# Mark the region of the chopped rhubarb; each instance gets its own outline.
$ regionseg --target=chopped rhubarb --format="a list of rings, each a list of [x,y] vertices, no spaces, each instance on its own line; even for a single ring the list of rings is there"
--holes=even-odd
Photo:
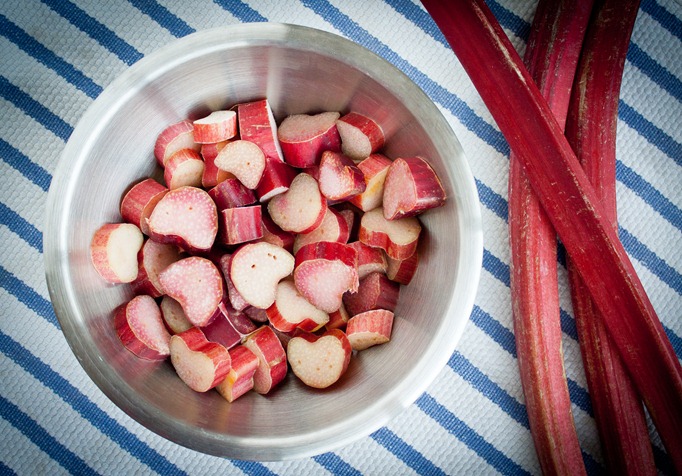
[[[398,283],[405,285],[409,284],[417,271],[419,262],[419,253],[417,250],[412,256],[402,260],[397,260],[386,256],[387,264],[386,273],[388,278]]]
[[[261,209],[261,205],[255,205],[236,208],[230,208],[222,210],[220,217],[220,242],[227,245],[233,245],[256,240],[263,237]]]
[[[314,332],[326,324],[329,320],[329,315],[325,312],[315,307],[302,296],[298,291],[294,283],[293,279],[286,279],[279,282],[277,288],[275,301],[266,311],[269,321],[274,328],[282,332],[290,332],[297,328],[307,331]]]
[[[223,171],[231,173],[246,187],[252,190],[256,188],[261,180],[266,164],[265,155],[258,145],[253,142],[241,139],[229,142],[221,149],[214,162],[216,167]]]
[[[387,219],[392,220],[416,215],[426,210],[444,205],[446,198],[445,192],[440,180],[427,161],[420,157],[410,157],[408,158],[398,158],[392,163],[387,172],[384,184],[383,205],[384,215]]]
[[[127,303],[118,307],[114,315],[114,321],[117,334],[124,346],[138,357],[149,360],[165,360],[170,354],[169,343],[171,337],[164,325],[159,307],[153,298],[145,295],[137,296]]]
[[[377,272],[386,274],[388,266],[387,258],[382,249],[368,246],[358,241],[354,242],[348,244],[355,248],[358,254],[358,264],[357,266],[359,279],[362,279],[372,273]],[[413,256],[417,254],[416,251]]]
[[[325,216],[319,226],[309,233],[303,233],[296,235],[294,242],[293,249],[294,254],[304,245],[320,241],[333,241],[342,243],[346,243],[349,237],[348,223],[340,213],[328,207]]]
[[[168,188],[172,190],[183,186],[202,187],[202,178],[204,170],[204,163],[198,152],[192,149],[181,149],[173,154],[166,160],[164,172],[164,180]]]
[[[349,201],[363,211],[368,211],[378,207],[382,206],[383,200],[385,178],[392,161],[382,154],[375,153],[358,163],[358,167],[363,174],[366,185],[365,190],[360,194],[350,198]]]
[[[292,253],[295,240],[295,235],[290,232],[282,230],[278,225],[274,223],[267,213],[263,213],[262,216],[263,241],[270,243],[283,248]]]
[[[336,125],[336,121],[341,115],[337,112],[324,112],[316,115],[300,114],[288,116],[283,120],[278,129],[278,137],[285,160],[289,165],[299,168],[306,168],[318,164],[323,151],[339,151],[341,145],[340,138]]]
[[[266,326],[262,326],[245,339],[243,345],[258,357],[258,367],[254,374],[254,383],[253,390],[260,394],[267,394],[283,380],[287,373],[287,357],[284,349],[278,337],[270,327]]]
[[[158,242],[175,244],[190,252],[206,252],[211,249],[218,231],[218,218],[216,206],[208,193],[199,188],[191,187],[182,187],[170,191],[159,201],[148,221],[151,238]]]
[[[298,233],[306,233],[315,229],[322,221],[327,210],[326,200],[320,192],[317,181],[307,173],[299,173],[291,184],[289,190],[272,198],[268,204],[268,213],[272,220],[283,230]]]
[[[164,295],[159,306],[166,326],[172,334],[177,334],[182,332],[194,326],[188,320],[179,302],[169,296]]]
[[[241,139],[250,141],[256,143],[264,153],[267,158],[277,160],[283,163],[284,157],[277,136],[277,126],[267,98],[257,101],[242,103],[237,106],[239,132]]]
[[[338,329],[345,330],[347,323],[350,318],[350,316],[342,303],[338,310],[331,313],[329,313],[329,322],[325,326],[326,330]]]
[[[214,317],[217,309],[222,300],[224,292],[222,275],[218,269],[210,260],[200,257],[188,257],[175,262],[170,265],[159,275],[160,282],[166,294],[180,303],[187,318],[192,324],[198,327],[206,326]]]
[[[305,384],[314,388],[326,388],[337,382],[347,369],[350,361],[352,350],[350,343],[344,333],[338,329],[327,331],[321,336],[304,333],[292,338],[287,344],[287,357],[293,373]]]
[[[388,279],[385,274],[379,272],[375,272],[370,274],[360,281],[357,292],[344,294],[343,298],[343,302],[348,313],[352,316],[368,311],[378,309],[382,309],[394,311],[397,305],[401,285]]]
[[[253,191],[244,186],[237,178],[227,178],[208,191],[208,193],[215,203],[218,211],[230,208],[235,208],[253,204],[257,201]]]
[[[136,184],[126,193],[121,202],[120,209],[121,216],[125,222],[138,226],[145,235],[149,235],[149,231],[147,221],[156,205],[166,193],[169,190],[152,178],[148,178]]]
[[[181,258],[180,250],[176,246],[158,243],[148,238],[138,253],[138,274],[135,280],[131,284],[133,291],[137,294],[146,294],[155,298],[165,294],[159,279],[159,274],[171,264]]]
[[[178,375],[185,384],[193,390],[199,392],[205,392],[213,388],[225,379],[231,367],[231,359],[228,350],[220,344],[208,341],[202,331],[195,326],[186,331],[172,336],[170,340],[170,351],[171,361]]]
[[[366,187],[366,183],[363,173],[350,158],[338,152],[325,151],[322,155],[319,167],[318,178],[321,193],[329,200],[334,202],[347,200],[365,191]]]
[[[237,135],[237,119],[235,111],[223,110],[213,112],[204,118],[193,121],[194,135],[194,142],[204,144],[216,143],[230,139]]]
[[[138,274],[138,253],[143,244],[144,238],[139,228],[132,224],[124,223],[106,224],[102,226],[94,233],[90,247],[90,255],[92,264],[99,275],[106,281],[113,284],[122,283],[129,283],[135,280]]]
[[[402,260],[408,258],[416,251],[418,243],[418,239],[421,232],[421,225],[416,217],[410,217],[394,220],[387,220],[384,216],[383,208],[379,207],[367,212],[361,218],[358,240],[368,246],[382,248],[390,258]]]
[[[222,148],[227,144],[227,140],[213,144],[202,144],[201,149],[201,153],[204,163],[204,170],[202,176],[202,187],[205,189],[209,189],[216,186],[223,181],[234,176],[233,174],[219,169],[215,164],[215,159]]]
[[[258,357],[246,347],[241,344],[229,350],[231,361],[231,368],[224,380],[215,388],[229,403],[233,402],[238,398],[254,388],[254,375],[258,367]]]
[[[359,351],[364,350],[372,346],[386,343],[390,341],[394,319],[394,313],[388,310],[382,309],[371,310],[355,315],[347,322],[346,333],[353,350]]]
[[[256,330],[256,325],[244,314],[231,308],[222,301],[218,306],[218,311],[215,316],[209,324],[201,328],[202,331],[209,341],[218,343],[229,350],[242,342],[242,339],[252,332]]]
[[[267,158],[264,172],[260,182],[255,190],[261,204],[267,202],[274,197],[287,191],[297,174],[296,170],[287,164],[276,159]]]
[[[223,254],[219,260],[218,264],[224,276],[227,289],[228,299],[233,308],[238,311],[242,311],[249,307],[250,305],[239,293],[234,285],[231,278],[230,271],[232,256],[228,254]]]
[[[157,162],[163,167],[168,159],[179,150],[187,148],[192,149],[196,151],[200,151],[200,144],[194,143],[193,128],[193,124],[189,121],[184,120],[169,126],[160,133],[155,144],[154,153]]]
[[[341,138],[342,146],[342,152],[351,159],[357,161],[365,159],[371,154],[379,150],[384,144],[384,134],[382,128],[372,119],[364,115],[355,112],[351,112],[341,117],[337,122],[337,127]]]

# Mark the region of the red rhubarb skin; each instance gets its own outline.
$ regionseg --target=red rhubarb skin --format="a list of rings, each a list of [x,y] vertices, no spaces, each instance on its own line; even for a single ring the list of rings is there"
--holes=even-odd
[[[238,122],[240,138],[246,140],[256,143],[261,149],[267,158],[273,159],[282,162],[284,161],[279,145],[276,133],[272,128],[272,118],[268,100],[264,99],[247,103],[242,103],[237,106]]]
[[[285,377],[288,369],[285,351],[279,339],[275,333],[270,327],[263,326],[246,338],[244,345],[255,354],[256,354],[259,360],[259,366],[254,375],[254,385],[253,390],[260,394],[267,394],[281,382]]]
[[[421,157],[396,158],[389,168],[384,182],[383,207],[385,218],[391,220],[414,216],[429,209],[435,208],[445,205],[446,195],[439,178],[427,162]]]
[[[209,196],[213,199],[218,211],[230,208],[234,208],[254,204],[257,200],[254,192],[246,187],[236,178],[230,177],[222,181],[208,191]]]
[[[258,366],[258,357],[248,349],[241,344],[229,350],[232,365],[227,377],[215,388],[223,397],[231,403],[252,389],[254,384],[253,376]]]
[[[586,474],[571,409],[571,403],[563,363],[557,269],[556,232],[526,178],[519,158],[513,152],[510,156],[509,205],[509,221],[511,253],[511,276],[512,305],[518,361],[532,436],[541,466],[545,474]],[[543,0],[538,4],[525,57],[525,62],[551,108],[562,129],[565,123],[572,83],[591,9],[591,2],[553,2]]]
[[[155,298],[162,296],[164,291],[159,280],[158,276],[167,266],[180,259],[180,251],[172,245],[166,245],[155,242],[152,240],[147,240],[138,253],[138,274],[135,280],[131,284],[131,288],[136,295],[145,294]]]
[[[194,129],[193,133],[195,142],[200,144],[221,142],[232,138],[237,135],[237,118],[236,114],[227,113],[231,115],[226,119],[215,122],[202,123],[201,121],[194,121],[193,124]]]
[[[228,245],[233,245],[256,240],[263,237],[262,218],[260,205],[235,208],[229,208],[222,211],[220,215],[220,224],[222,229],[219,231],[222,243]]]
[[[347,200],[365,191],[366,184],[363,172],[357,166],[352,160],[339,152],[329,151],[325,151],[322,155],[318,172],[318,179],[321,193],[330,201],[340,201]]]
[[[100,276],[106,281],[113,284],[119,284],[123,282],[121,278],[117,275],[109,264],[109,260],[108,245],[113,233],[121,226],[130,227],[135,226],[131,224],[124,224],[117,223],[102,225],[94,234],[90,246],[91,262]],[[139,253],[139,249],[130,250],[135,253]],[[141,241],[140,248],[143,245]]]
[[[217,185],[223,181],[231,177],[235,177],[230,173],[219,169],[215,164],[215,159],[220,151],[229,141],[223,141],[212,144],[202,144],[201,149],[201,155],[204,161],[204,170],[202,176],[202,187],[205,189],[209,189]]]
[[[288,190],[297,173],[296,169],[285,163],[276,159],[272,159],[266,156],[266,165],[264,170],[260,182],[256,188],[256,194],[261,203],[266,202],[275,196],[285,192]]]
[[[124,221],[138,226],[145,235],[149,235],[149,229],[146,220],[151,214],[155,205],[160,201],[168,190],[167,188],[152,178],[148,178],[133,186],[124,197],[121,202],[120,211],[122,217]]]
[[[270,243],[283,248],[293,254],[293,248],[295,240],[295,234],[283,230],[277,225],[272,220],[267,213],[263,213],[262,216],[263,236],[262,241]]]
[[[416,273],[419,263],[419,252],[415,251],[412,256],[403,260],[396,260],[386,256],[387,264],[386,273],[388,278],[403,285],[408,285],[411,281]]]
[[[381,173],[386,173],[392,162],[389,158],[381,154],[375,153],[358,163],[358,167],[363,173],[366,184],[365,190],[360,194],[350,198],[349,202],[366,212],[383,204],[383,189],[385,181],[385,174],[384,180],[380,180],[376,176]]]
[[[370,145],[370,154],[377,151],[383,147],[385,139],[382,128],[371,118],[355,112],[350,112],[342,117],[338,120],[348,124],[356,128],[366,136]]]
[[[214,342],[209,342],[201,330],[195,326],[185,331],[171,337],[171,341],[181,339],[191,352],[202,353],[206,355],[212,362],[214,367],[214,377],[211,383],[207,387],[203,388],[189,387],[198,392],[205,392],[215,387],[225,379],[231,367],[231,359],[228,350],[223,346]],[[178,369],[179,364],[171,352],[171,360],[182,380],[182,378]],[[190,384],[183,379],[186,384]]]
[[[682,367],[660,321],[632,264],[585,173],[548,106],[492,13],[482,0],[452,0],[448,1],[424,0],[424,5],[440,27],[513,150],[521,160],[528,178],[578,271],[586,284],[624,363],[647,407],[658,432],[678,472],[682,472],[682,447],[679,443],[682,425]]]
[[[195,150],[200,150],[200,144],[193,143],[193,125],[190,121],[184,120],[169,126],[160,133],[155,143],[154,154],[157,161],[162,167],[165,166],[165,161],[172,155],[166,152],[168,147],[178,140],[188,142],[184,145],[190,145]]]
[[[201,186],[201,179],[205,166],[202,158],[197,151],[190,149],[181,149],[169,157],[165,162],[164,175],[164,180],[169,189],[174,189],[184,185],[197,187]],[[185,182],[186,183],[177,184],[178,179],[176,173],[180,172],[182,167],[186,166],[190,160],[195,165],[202,167],[202,172],[200,177],[191,183]]]
[[[340,137],[335,122],[338,118],[340,114],[322,113],[332,118],[326,128],[312,131],[298,131],[298,133],[286,130],[287,117],[280,125],[278,132],[278,136],[283,154],[286,162],[293,167],[300,168],[307,168],[319,164],[323,151],[340,151],[341,145]],[[310,121],[313,122],[316,116],[310,116]]]
[[[606,0],[599,2],[591,21],[579,66],[566,124],[566,135],[594,188],[614,229],[617,229],[616,184],[616,135],[619,94],[626,54],[638,9],[639,2],[622,2]],[[607,466],[612,474],[654,475],[656,470],[647,424],[640,398],[604,325],[587,288],[569,258],[567,262],[572,300],[580,346],[584,362],[589,392]]]
[[[118,307],[114,314],[114,325],[118,336],[124,346],[135,355],[146,360],[165,360],[169,355],[168,343],[171,337],[167,331],[163,322],[161,313],[158,307],[152,298],[148,296],[136,296],[133,300]],[[145,319],[148,319],[157,321],[157,330],[165,340],[166,344],[163,349],[155,348],[150,341],[149,336],[138,335],[132,327],[129,320],[129,313],[138,313],[141,312],[146,312]]]
[[[348,313],[352,316],[368,311],[378,309],[382,309],[394,311],[398,303],[400,288],[399,284],[388,279],[384,273],[374,272],[360,280],[358,289],[356,293],[346,293],[343,298],[343,302]]]
[[[362,339],[363,334],[369,334],[377,339],[376,344],[383,343],[390,341],[394,319],[394,312],[384,309],[376,309],[363,312],[354,316],[348,321],[346,331],[348,338],[353,346],[354,335]],[[356,346],[353,350],[363,350],[368,347],[359,348],[356,341]]]

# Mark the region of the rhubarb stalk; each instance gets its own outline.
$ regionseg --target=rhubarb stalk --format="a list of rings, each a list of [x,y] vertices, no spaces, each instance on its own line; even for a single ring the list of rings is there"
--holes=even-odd
[[[495,17],[482,0],[423,0],[424,5],[441,29],[514,152],[521,161],[529,181],[589,291],[629,373],[645,403],[677,471],[682,473],[682,446],[678,443],[682,431],[682,368],[658,317],[631,262],[577,158],[550,109]]]
[[[562,351],[556,251],[557,247],[556,233],[525,176],[521,161],[513,152],[510,156],[509,198],[509,220],[511,255],[511,288],[514,329],[521,380],[534,444],[544,474],[586,474],[571,410],[571,402],[565,375]],[[565,124],[573,80],[593,1],[565,1],[539,0],[525,53],[524,61],[561,127]]]
[[[630,38],[638,10],[639,1],[623,2],[619,0],[597,0],[582,52],[567,119],[565,134],[592,184],[612,227],[617,230],[616,205],[616,132],[620,85]],[[567,262],[575,318],[591,401],[600,437],[605,461],[611,474],[656,474],[656,468],[641,400],[628,375],[586,287],[570,258]]]

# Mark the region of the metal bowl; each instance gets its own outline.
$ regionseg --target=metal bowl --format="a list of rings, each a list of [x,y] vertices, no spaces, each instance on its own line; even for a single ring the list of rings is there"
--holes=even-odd
[[[356,44],[333,34],[299,26],[261,23],[238,25],[195,33],[145,57],[112,83],[88,109],[67,143],[49,192],[44,249],[47,279],[52,302],[66,339],[89,376],[116,405],[149,429],[177,443],[205,453],[247,460],[281,460],[313,455],[332,450],[377,430],[419,397],[447,363],[463,331],[474,302],[482,260],[482,238],[479,203],[475,184],[460,144],[443,116],[422,90],[388,62]],[[112,323],[112,309],[133,296],[128,286],[105,285],[89,262],[89,244],[95,229],[104,223],[121,221],[117,210],[123,194],[131,184],[147,176],[159,174],[152,153],[156,136],[168,124],[240,102],[268,97],[278,120],[292,113],[353,110],[370,115],[382,125],[387,137],[386,154],[390,157],[421,155],[427,158],[441,178],[448,196],[447,205],[424,214],[420,269],[410,285],[402,288],[391,342],[356,354],[342,379],[324,392],[305,387],[291,374],[280,387],[265,397],[251,392],[230,405],[215,391],[202,394],[191,391],[175,374],[170,362],[154,363],[140,360],[121,346]]]

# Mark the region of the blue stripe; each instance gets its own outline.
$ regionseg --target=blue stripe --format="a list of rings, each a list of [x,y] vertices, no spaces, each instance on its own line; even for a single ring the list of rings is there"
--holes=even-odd
[[[659,5],[653,0],[642,0],[640,6],[641,10],[647,13],[674,36],[682,40],[682,21],[663,7]]]
[[[515,358],[517,357],[515,339],[513,332],[508,329],[486,312],[476,305],[475,304],[472,313],[470,317],[471,321],[485,333],[495,341],[501,347]]]
[[[503,27],[511,31],[516,36],[526,42],[530,33],[531,24],[511,11],[503,7],[495,1],[489,1],[488,4],[490,9]]]
[[[479,180],[475,178],[475,180],[480,200],[487,208],[495,213],[499,217],[508,222],[508,205],[506,199]]]
[[[0,137],[0,157],[8,164],[14,168],[32,182],[37,185],[45,191],[48,191],[52,177],[45,169],[31,161],[28,157],[12,146]]]
[[[59,325],[50,302],[45,299],[39,294],[21,280],[8,271],[2,266],[0,266],[0,286],[13,295],[21,302],[30,309],[35,312],[57,328],[60,329]]]
[[[619,231],[620,239],[628,253],[640,262],[651,272],[668,285],[679,294],[682,295],[682,276],[671,266],[649,249],[633,235],[620,226]]]
[[[121,59],[125,63],[129,65],[133,64],[143,57],[141,53],[118,36],[111,30],[88,14],[73,3],[68,0],[40,0],[57,13]]]
[[[483,250],[483,268],[508,287],[510,287],[510,267],[486,249]]]
[[[15,427],[44,452],[57,462],[71,474],[86,475],[95,475],[99,474],[89,466],[79,457],[63,445],[34,420],[28,415],[10,401],[0,395],[0,416]]]
[[[3,476],[14,476],[18,473],[15,472],[1,461],[0,462],[0,475]]]
[[[652,58],[637,45],[631,41],[627,54],[627,60],[639,69],[658,85],[679,101],[682,101],[682,82],[680,80]]]
[[[0,96],[13,104],[24,112],[66,142],[74,129],[62,119],[22,90],[13,84],[4,76],[0,76]]]
[[[578,337],[577,330],[574,317],[564,310],[560,308],[560,316],[561,328],[563,333],[569,336],[576,341],[578,341]]]
[[[147,15],[167,30],[174,36],[178,38],[186,36],[196,31],[183,20],[172,13],[164,6],[153,0],[127,0],[133,5],[142,12]]]
[[[325,0],[302,0],[304,5],[312,10],[348,37],[386,59],[401,70],[428,94],[435,101],[441,104],[460,120],[465,127],[480,137],[502,155],[509,155],[509,146],[500,131],[477,115],[464,101],[444,88],[405,60],[383,43],[363,29],[351,19]]]
[[[572,402],[579,408],[588,414],[590,417],[594,417],[593,411],[590,398],[588,391],[580,386],[574,381],[571,379],[567,379],[567,384],[570,397]]]
[[[276,476],[276,474],[271,471],[265,466],[261,464],[256,462],[237,460],[229,460],[232,464],[246,474],[250,476]]]
[[[654,209],[664,218],[677,228],[682,230],[682,211],[667,198],[647,182],[633,170],[626,166],[620,161],[616,161],[616,172],[618,180],[632,190]]]
[[[80,71],[48,49],[28,34],[6,18],[4,15],[0,14],[0,33],[20,48],[40,62],[56,72],[70,83],[93,99],[97,97],[102,91],[102,87],[97,84]]]
[[[667,155],[674,160],[677,165],[682,166],[682,145],[676,141],[662,130],[649,121],[629,105],[621,99],[619,103],[618,117],[622,120],[630,127],[634,129],[648,141]]]
[[[93,426],[106,435],[126,451],[153,470],[161,474],[171,474],[178,475],[186,474],[138,438],[97,406],[68,381],[49,366],[7,335],[0,331],[0,348],[4,354],[49,388],[83,417],[87,419]]]
[[[378,443],[395,455],[416,472],[422,475],[445,475],[444,471],[433,464],[430,460],[426,458],[418,451],[406,443],[391,431],[384,427],[371,434],[371,437]]]
[[[314,460],[332,474],[337,475],[349,475],[360,476],[363,474],[334,453],[325,453],[313,457]]]
[[[512,397],[503,389],[477,368],[460,353],[455,351],[448,362],[448,366],[450,367],[460,375],[484,396],[497,405],[510,416],[525,427],[529,429],[529,422],[525,406]]]
[[[0,201],[0,223],[6,226],[30,245],[38,251],[42,253],[42,233],[17,213]]]
[[[423,394],[416,402],[416,405],[423,411],[479,455],[491,466],[501,473],[513,475],[531,474],[509,458],[478,434],[455,415],[446,408],[439,404],[434,398],[427,394]]]
[[[215,3],[231,13],[233,15],[241,22],[266,22],[267,19],[247,4],[239,0],[214,0]]]

